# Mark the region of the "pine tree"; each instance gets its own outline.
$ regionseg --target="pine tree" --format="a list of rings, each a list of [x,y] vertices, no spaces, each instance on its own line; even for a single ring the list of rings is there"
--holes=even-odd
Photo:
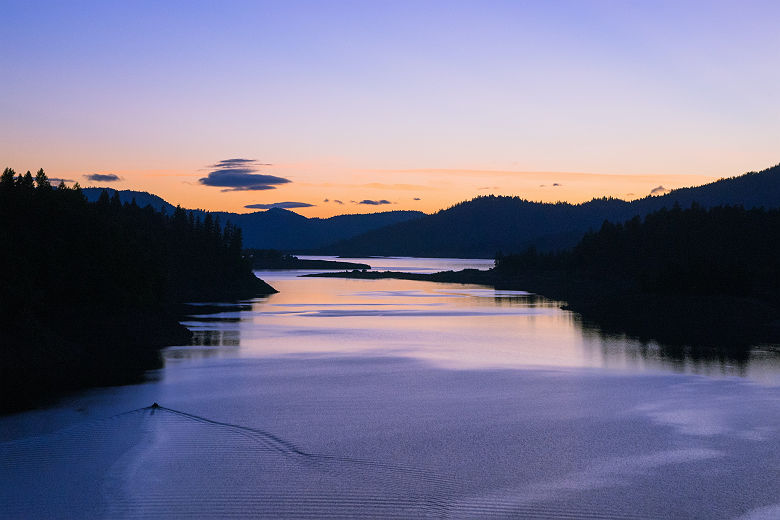
[[[29,170],[22,176],[21,174],[16,180],[16,185],[22,189],[30,189],[30,190],[34,188],[34,180],[30,171]]]
[[[15,171],[12,169],[6,167],[0,177],[0,189],[7,190],[12,189],[14,185]]]
[[[45,173],[41,167],[36,174],[35,179],[36,184],[38,188],[51,189],[51,184]]]

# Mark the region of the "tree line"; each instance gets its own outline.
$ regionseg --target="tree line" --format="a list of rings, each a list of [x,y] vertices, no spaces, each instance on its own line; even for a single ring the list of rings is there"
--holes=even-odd
[[[584,320],[606,333],[626,334],[644,340],[660,341],[662,354],[674,357],[720,357],[728,362],[748,360],[751,348],[759,344],[780,342],[780,269],[776,260],[780,254],[780,210],[721,206],[706,209],[695,203],[685,210],[678,205],[620,223],[604,222],[599,230],[587,233],[573,249],[561,252],[545,253],[530,248],[519,254],[496,257],[495,274],[502,283],[515,283],[520,287],[566,301],[569,309],[578,312]]]
[[[252,274],[250,262],[243,255],[241,230],[207,213],[201,218],[178,207],[171,215],[156,211],[150,206],[140,207],[133,201],[122,204],[117,194],[103,193],[95,203],[87,202],[77,184],[69,188],[63,182],[54,188],[43,170],[19,174],[7,167],[0,177],[0,373],[0,394],[11,401],[24,396],[47,395],[59,389],[122,382],[129,376],[135,377],[159,361],[157,347],[187,341],[188,333],[178,323],[175,305],[189,301],[248,297],[275,291]],[[14,407],[14,402],[0,402],[0,409]]]
[[[599,230],[586,233],[575,247],[567,251],[544,253],[530,248],[519,254],[496,257],[496,271],[508,276],[531,270],[560,270],[599,280],[618,280],[637,291],[705,295],[717,294],[755,297],[766,301],[779,302],[780,276],[777,260],[780,254],[780,209],[746,208],[739,206],[722,206],[704,208],[695,203],[685,210],[678,205],[648,214],[644,218],[637,216],[623,223],[604,222]]]

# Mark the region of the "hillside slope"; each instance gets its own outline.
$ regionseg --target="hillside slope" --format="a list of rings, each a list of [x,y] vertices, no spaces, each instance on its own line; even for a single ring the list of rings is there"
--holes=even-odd
[[[424,213],[416,211],[392,211],[368,214],[340,215],[324,219],[305,217],[289,210],[275,208],[269,210],[243,214],[224,212],[212,212],[212,215],[219,217],[222,223],[228,222],[241,228],[245,247],[263,249],[274,249],[288,251],[301,251],[319,248],[382,227],[422,217]],[[117,191],[121,203],[130,203],[134,200],[139,207],[150,205],[157,211],[163,211],[170,215],[174,213],[175,207],[160,197],[146,192],[97,187],[81,189],[88,202],[96,202],[104,190],[111,196]],[[205,211],[188,209],[197,216],[204,217]]]
[[[424,213],[413,211],[396,211],[368,214],[340,215],[325,219],[317,218],[307,218],[285,209],[275,208],[269,210],[247,214],[219,213],[221,219],[229,221],[242,229],[245,246],[251,248],[291,251],[302,251],[314,249],[376,229],[406,221],[419,219]]]
[[[760,172],[753,172],[696,187],[678,189],[661,196],[650,196],[630,202],[609,198],[597,199],[581,204],[532,202],[518,197],[490,196],[478,197],[425,217],[375,230],[321,249],[321,253],[349,256],[400,255],[404,256],[469,257],[491,258],[499,251],[506,253],[518,252],[532,246],[544,251],[572,248],[587,230],[599,228],[604,220],[620,222],[677,204],[688,208],[694,201],[706,208],[722,205],[741,205],[747,208],[759,207],[772,208],[780,207],[780,164]]]

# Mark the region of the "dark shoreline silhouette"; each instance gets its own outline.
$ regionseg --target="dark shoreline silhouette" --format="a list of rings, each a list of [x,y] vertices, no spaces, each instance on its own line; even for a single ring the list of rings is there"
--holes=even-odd
[[[209,213],[201,220],[178,208],[170,215],[131,202],[123,204],[116,193],[111,198],[106,191],[95,204],[86,201],[79,187],[52,187],[42,169],[34,178],[30,172],[18,176],[7,167],[0,178],[0,270],[0,414],[33,407],[72,389],[121,384],[143,380],[145,370],[161,367],[159,348],[189,342],[191,334],[180,322],[184,302],[244,299],[277,291],[253,275],[248,259],[243,257],[241,231],[230,224],[223,225]]]
[[[338,269],[369,269],[372,267],[368,264],[340,261],[304,259],[272,249],[247,249],[245,252],[246,256],[251,259],[253,268],[258,270],[265,269],[278,269],[282,270],[309,269],[319,270]]]

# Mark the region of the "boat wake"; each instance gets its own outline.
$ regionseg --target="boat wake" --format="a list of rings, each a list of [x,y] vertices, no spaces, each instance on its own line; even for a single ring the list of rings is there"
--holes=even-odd
[[[642,518],[634,514],[539,503],[524,503],[507,498],[469,496],[459,479],[414,467],[352,457],[312,453],[265,430],[219,421],[162,406],[156,404],[47,435],[0,443],[0,511],[11,518],[260,518],[478,518]]]

